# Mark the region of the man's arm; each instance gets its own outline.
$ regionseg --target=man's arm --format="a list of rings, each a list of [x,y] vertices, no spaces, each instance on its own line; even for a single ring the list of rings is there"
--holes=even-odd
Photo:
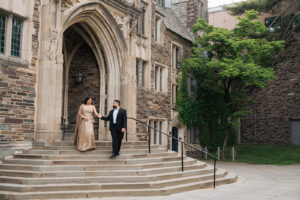
[[[109,121],[111,113],[110,111],[108,116],[103,116],[99,119],[106,121]]]
[[[122,122],[123,120],[122,128],[125,128],[127,131],[127,113],[125,109],[124,108],[123,116],[122,114],[123,119]]]

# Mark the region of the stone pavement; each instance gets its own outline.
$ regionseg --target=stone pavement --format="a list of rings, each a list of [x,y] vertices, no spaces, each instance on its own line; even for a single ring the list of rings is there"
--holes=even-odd
[[[240,177],[237,182],[232,184],[219,186],[215,189],[204,189],[181,193],[168,196],[155,197],[109,198],[102,198],[101,200],[154,200],[184,200],[226,200],[300,200],[300,165],[281,166],[273,165],[256,165],[236,163],[230,163],[218,162],[217,167],[225,169],[232,173],[236,174]],[[100,200],[99,198],[90,198],[87,200]]]

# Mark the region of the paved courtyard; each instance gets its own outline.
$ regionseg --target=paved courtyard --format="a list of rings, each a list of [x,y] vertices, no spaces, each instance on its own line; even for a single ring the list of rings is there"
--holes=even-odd
[[[105,200],[154,200],[152,199],[159,200],[200,200],[240,200],[300,200],[300,165],[281,166],[271,165],[255,165],[235,163],[218,163],[218,167],[229,170],[229,172],[237,174],[239,177],[238,181],[234,184],[219,186],[215,189],[204,189],[167,196],[157,197],[152,197],[110,198],[105,198]],[[91,198],[88,200],[95,200],[100,198]],[[104,198],[100,199],[104,200]]]

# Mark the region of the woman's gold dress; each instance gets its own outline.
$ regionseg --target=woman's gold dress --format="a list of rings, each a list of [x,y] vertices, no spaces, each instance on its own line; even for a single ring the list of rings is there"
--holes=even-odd
[[[80,151],[86,151],[91,149],[95,149],[96,145],[95,146],[94,128],[94,124],[95,120],[94,119],[93,114],[98,115],[98,114],[94,105],[86,105],[82,104],[79,109],[78,115],[77,116],[77,120],[74,135],[74,143],[77,144],[77,149]],[[83,120],[85,116],[89,120]]]

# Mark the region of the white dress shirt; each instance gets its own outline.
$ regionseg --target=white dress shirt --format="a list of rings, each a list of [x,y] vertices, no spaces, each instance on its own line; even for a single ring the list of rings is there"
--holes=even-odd
[[[113,124],[116,124],[117,122],[117,116],[119,109],[118,107],[118,109],[114,109],[113,114]]]

